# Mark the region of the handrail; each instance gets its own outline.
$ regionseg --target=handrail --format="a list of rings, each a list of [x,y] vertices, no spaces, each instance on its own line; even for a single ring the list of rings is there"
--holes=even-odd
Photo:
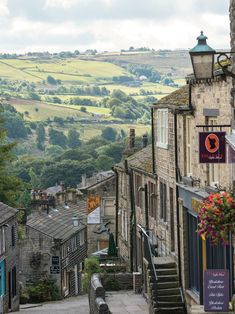
[[[149,257],[149,260],[148,261],[150,265],[149,265],[154,275],[155,280],[157,281],[158,279],[157,280],[157,275],[153,259],[151,247],[150,243],[149,236],[144,228],[139,224],[137,226],[141,231],[145,237],[147,241]]]

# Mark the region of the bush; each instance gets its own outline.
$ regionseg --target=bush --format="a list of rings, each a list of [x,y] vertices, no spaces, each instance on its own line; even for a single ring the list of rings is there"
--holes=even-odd
[[[92,256],[92,257],[87,258],[85,261],[85,265],[84,272],[85,272],[82,280],[83,282],[83,291],[87,293],[89,291],[90,283],[91,278],[92,274],[96,273],[100,273],[101,271],[100,264],[99,266],[99,261],[97,257]]]
[[[110,291],[117,291],[121,289],[119,282],[118,282],[114,276],[109,276],[111,275],[104,274],[104,276],[102,278],[102,283],[105,289],[105,290]]]
[[[33,303],[43,302],[48,301],[54,301],[60,299],[59,289],[58,288],[56,284],[56,282],[50,275],[50,277],[42,279],[39,280],[34,286],[30,286],[27,290],[27,292],[29,296],[29,301]]]

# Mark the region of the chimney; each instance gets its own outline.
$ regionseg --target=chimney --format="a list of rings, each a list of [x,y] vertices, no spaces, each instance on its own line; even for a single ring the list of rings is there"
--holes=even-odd
[[[129,147],[130,149],[134,149],[135,147],[135,129],[130,129],[129,138]]]
[[[142,146],[143,148],[147,147],[148,143],[148,138],[147,134],[144,134],[142,140]]]

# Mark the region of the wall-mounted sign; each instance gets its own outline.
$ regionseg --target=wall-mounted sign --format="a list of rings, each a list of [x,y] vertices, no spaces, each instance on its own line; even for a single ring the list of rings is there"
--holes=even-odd
[[[226,155],[225,136],[226,132],[200,132],[199,135],[199,162],[202,163],[225,163],[226,161]]]
[[[59,265],[59,256],[52,256],[52,265]]]
[[[87,214],[88,212],[87,219],[87,223],[90,224],[100,224],[101,220],[101,200],[100,196],[96,196],[98,195],[94,196],[89,196],[87,200]]]
[[[53,274],[59,274],[60,272],[60,266],[50,266],[50,273]]]
[[[204,309],[205,311],[214,312],[227,312],[229,309],[229,271],[227,270],[217,270],[213,269],[211,270],[206,270],[204,273]]]

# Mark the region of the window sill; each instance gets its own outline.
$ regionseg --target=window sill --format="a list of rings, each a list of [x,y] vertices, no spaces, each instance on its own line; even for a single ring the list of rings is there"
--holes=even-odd
[[[168,144],[164,143],[157,142],[157,147],[165,149],[168,149]]]

